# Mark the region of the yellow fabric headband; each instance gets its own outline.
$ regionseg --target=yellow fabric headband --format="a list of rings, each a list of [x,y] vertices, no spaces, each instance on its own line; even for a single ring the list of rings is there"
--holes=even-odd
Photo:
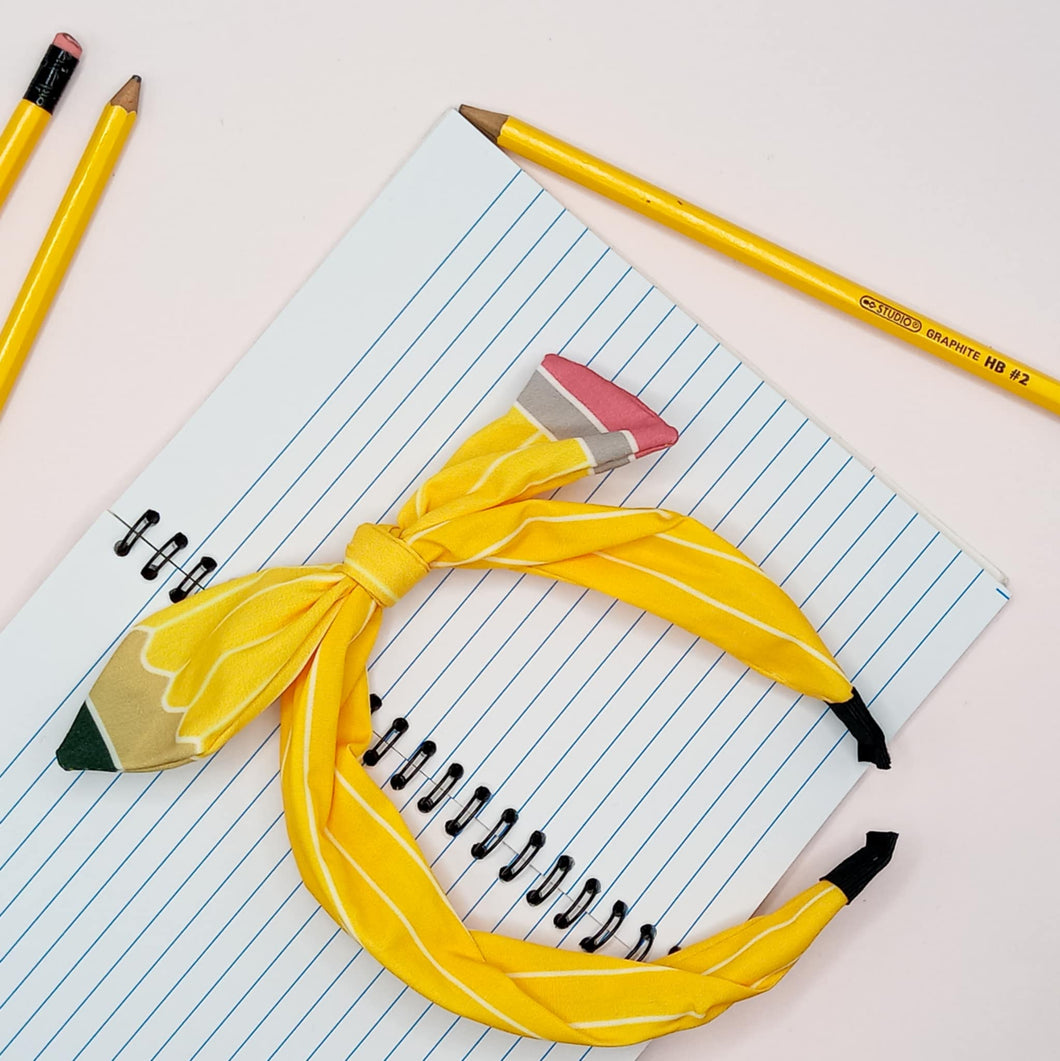
[[[895,834],[870,833],[868,845],[782,909],[652,962],[558,949],[465,928],[445,897],[400,815],[364,770],[360,759],[373,740],[366,666],[385,609],[435,567],[507,567],[598,589],[678,624],[795,691],[827,702],[855,736],[860,759],[890,766],[884,736],[835,660],[796,605],[748,558],[694,519],[665,510],[621,508],[536,499],[538,495],[674,444],[677,433],[636,398],[581,365],[549,354],[508,413],[476,433],[405,503],[395,526],[361,525],[338,565],[270,569],[218,585],[152,616],[129,632],[107,664],[56,754],[64,769],[143,771],[174,767],[210,754],[278,697],[281,702],[281,782],[290,843],[305,884],[336,921],[382,963],[423,995],[455,1012],[519,1035],[591,1045],[624,1045],[696,1025],[778,982],[823,926],[889,860]]]

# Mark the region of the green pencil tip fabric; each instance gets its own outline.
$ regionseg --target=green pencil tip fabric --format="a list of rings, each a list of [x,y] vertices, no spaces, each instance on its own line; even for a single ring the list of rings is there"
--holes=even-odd
[[[60,766],[66,770],[89,770],[117,772],[117,768],[113,761],[97,726],[86,704],[82,704],[72,726],[56,752],[56,758]]]

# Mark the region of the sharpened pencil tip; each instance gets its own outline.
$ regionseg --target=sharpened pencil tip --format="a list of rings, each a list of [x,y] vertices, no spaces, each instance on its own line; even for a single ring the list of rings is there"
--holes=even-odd
[[[137,111],[140,97],[142,78],[138,75],[133,75],[121,88],[110,101],[111,105],[121,107],[132,114]]]
[[[69,771],[88,770],[116,772],[117,768],[102,736],[99,727],[93,718],[86,703],[80,709],[72,726],[56,752],[56,759],[62,768]]]
[[[504,114],[485,110],[462,104],[459,109],[460,114],[488,138],[494,142],[498,141],[502,129],[509,116]]]

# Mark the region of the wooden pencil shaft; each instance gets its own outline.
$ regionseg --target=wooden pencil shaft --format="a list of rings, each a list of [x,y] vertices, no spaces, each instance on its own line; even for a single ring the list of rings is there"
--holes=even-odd
[[[50,113],[26,100],[20,100],[0,136],[0,208],[5,201],[40,140],[50,120]]]
[[[101,116],[0,334],[0,409],[2,409],[52,304],[110,177],[118,162],[136,115],[122,106],[109,103]]]
[[[787,249],[510,116],[464,107],[460,112],[500,146],[572,180],[797,289],[1060,416],[1060,381],[903,305]]]

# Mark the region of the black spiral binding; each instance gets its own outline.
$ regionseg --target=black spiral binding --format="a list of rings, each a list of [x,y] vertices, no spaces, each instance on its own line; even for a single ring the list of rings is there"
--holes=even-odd
[[[169,596],[173,603],[178,603],[197,590],[202,588],[202,580],[217,568],[217,562],[214,558],[204,555],[176,588],[170,591]]]
[[[642,961],[646,959],[655,941],[657,932],[654,924],[649,923],[641,926],[638,940],[625,956],[627,960]]]
[[[183,533],[177,532],[161,546],[157,548],[152,556],[140,571],[141,577],[149,581],[156,579],[167,561],[171,561],[175,554],[188,546],[188,539]]]
[[[390,749],[394,747],[395,743],[407,730],[409,725],[406,719],[402,717],[396,717],[387,731],[377,742],[373,747],[364,753],[363,759],[366,764],[370,766],[376,765]]]
[[[480,860],[486,857],[501,844],[508,833],[518,820],[518,812],[513,808],[509,807],[504,810],[496,823],[489,831],[484,839],[472,845],[470,852],[473,858]]]
[[[417,772],[422,768],[437,751],[437,747],[434,741],[428,739],[423,741],[401,769],[391,776],[390,781],[391,787],[396,790],[404,789]]]
[[[147,509],[127,532],[125,536],[114,545],[114,551],[120,558],[128,555],[136,543],[150,527],[154,526],[160,522],[160,515],[156,510]]]
[[[553,922],[557,928],[568,929],[580,919],[587,911],[592,901],[601,892],[601,883],[596,877],[590,877],[583,883],[581,892],[573,901],[567,910],[555,915]]]
[[[457,815],[445,823],[445,831],[451,836],[455,837],[461,833],[480,810],[484,807],[491,797],[492,793],[488,787],[479,785],[475,790],[471,799]]]
[[[562,854],[555,861],[540,885],[529,890],[526,894],[526,899],[529,905],[535,906],[543,903],[561,886],[563,881],[574,865],[574,860],[568,855]]]
[[[417,808],[423,813],[429,813],[439,806],[463,775],[464,769],[460,763],[454,761],[447,768],[443,775],[434,786],[428,795],[421,797],[417,802]]]
[[[521,851],[515,855],[508,864],[500,868],[498,876],[501,881],[510,882],[516,878],[531,862],[544,845],[546,841],[545,833],[540,830],[534,830]]]
[[[556,858],[547,872],[524,896],[531,907],[541,905],[559,891],[574,866],[574,858],[564,853]],[[420,813],[432,813],[445,802],[465,773],[464,767],[456,761],[449,763],[428,792],[416,801]],[[553,923],[557,929],[568,930],[586,914],[603,889],[599,878],[588,877],[567,909],[554,916]],[[394,790],[404,790],[423,770],[438,751],[435,741],[425,738],[388,780]],[[482,839],[471,845],[470,854],[476,860],[483,860],[499,848],[519,818],[517,808],[507,807]],[[534,830],[523,847],[498,869],[498,879],[507,883],[515,880],[533,861],[546,844],[546,834],[541,830]],[[493,793],[486,785],[478,785],[466,803],[444,823],[445,832],[454,838],[460,835],[491,800]],[[597,951],[613,939],[626,919],[629,909],[623,900],[613,902],[609,916],[596,932],[580,940],[580,947],[589,952]],[[410,728],[407,719],[400,716],[395,718],[373,747],[364,753],[363,760],[367,766],[376,766]],[[638,939],[626,955],[627,960],[645,961],[656,941],[657,929],[653,923],[641,925]],[[383,702],[376,694],[370,694],[370,707],[374,714]]]
[[[141,577],[148,581],[156,580],[167,563],[174,562],[174,556],[189,545],[187,536],[178,531],[153,552],[151,557],[140,570]],[[185,576],[178,586],[168,593],[172,603],[178,603],[203,587],[203,580],[217,568],[218,564],[214,558],[204,555]],[[161,517],[158,511],[147,508],[128,530],[124,537],[114,544],[114,553],[120,557],[128,556],[139,540],[145,540],[146,531],[160,523]]]
[[[592,953],[596,951],[610,940],[621,926],[628,913],[628,906],[622,899],[613,903],[611,912],[607,920],[596,933],[581,940],[579,946],[587,952]]]

